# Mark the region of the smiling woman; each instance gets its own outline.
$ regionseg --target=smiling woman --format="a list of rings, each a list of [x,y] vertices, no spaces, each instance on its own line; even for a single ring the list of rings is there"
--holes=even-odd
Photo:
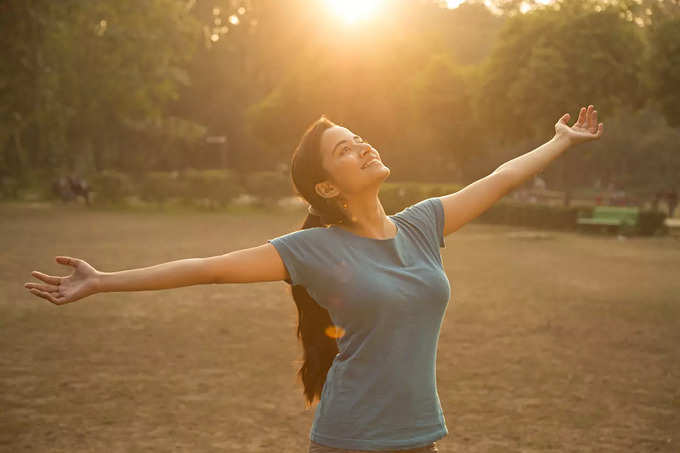
[[[360,20],[365,19],[375,14],[383,0],[325,0],[330,7],[348,23],[354,23]]]

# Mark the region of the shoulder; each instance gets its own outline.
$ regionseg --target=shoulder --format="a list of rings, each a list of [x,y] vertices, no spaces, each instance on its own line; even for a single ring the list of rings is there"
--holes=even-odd
[[[430,197],[413,204],[403,209],[393,216],[401,219],[419,221],[436,220],[438,217],[443,216],[443,205],[441,199],[438,197]]]
[[[439,197],[429,197],[405,208],[392,216],[412,230],[416,230],[430,241],[433,241],[433,246],[445,247],[443,236],[444,216],[444,210],[442,202]]]
[[[306,249],[319,249],[321,245],[334,241],[335,237],[332,230],[326,227],[311,227],[286,233],[268,240],[267,242],[269,242],[276,246],[281,245],[297,248],[301,250]]]
[[[325,227],[313,227],[294,231],[267,240],[278,252],[288,272],[289,278],[285,281],[292,285],[301,285],[308,286],[317,276],[317,268],[321,268],[329,249],[328,244],[332,244],[332,233]]]

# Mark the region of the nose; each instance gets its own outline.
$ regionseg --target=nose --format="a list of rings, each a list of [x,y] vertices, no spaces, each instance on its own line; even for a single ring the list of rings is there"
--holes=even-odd
[[[371,152],[372,148],[372,147],[370,144],[366,143],[365,146],[362,147],[361,155],[362,157]]]

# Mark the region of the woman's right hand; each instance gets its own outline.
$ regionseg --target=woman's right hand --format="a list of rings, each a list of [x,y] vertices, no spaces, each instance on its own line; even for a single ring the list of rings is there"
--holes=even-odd
[[[56,261],[61,264],[74,267],[74,272],[68,276],[55,276],[47,275],[38,271],[33,271],[32,275],[46,283],[40,283],[28,282],[23,285],[34,295],[44,298],[57,305],[63,305],[83,298],[98,292],[99,278],[99,274],[97,270],[85,261],[81,259],[64,256],[57,256]]]

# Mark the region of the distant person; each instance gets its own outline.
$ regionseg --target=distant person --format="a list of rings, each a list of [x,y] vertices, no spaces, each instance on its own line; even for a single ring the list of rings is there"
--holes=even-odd
[[[79,196],[82,196],[85,200],[86,204],[90,205],[91,199],[91,190],[86,180],[75,175],[70,175],[66,176],[61,176],[53,182],[52,187],[53,192],[64,202],[71,202]]]
[[[603,195],[599,194],[595,197],[595,204],[598,206],[602,205],[603,201],[602,196]]]
[[[91,197],[91,191],[90,187],[85,179],[77,176],[69,176],[68,179],[71,191],[73,192],[75,196],[82,196],[85,200],[86,204],[90,205]]]
[[[356,451],[438,452],[437,441],[448,433],[435,382],[435,360],[441,324],[450,298],[450,284],[443,267],[440,249],[446,246],[443,239],[491,207],[498,200],[536,174],[573,145],[600,138],[604,129],[591,105],[581,108],[576,124],[568,126],[569,113],[562,116],[555,125],[555,136],[534,150],[504,163],[488,175],[454,193],[419,201],[392,215],[386,215],[377,193],[391,172],[376,149],[355,133],[321,116],[306,129],[291,159],[291,176],[295,189],[309,204],[309,211],[301,229],[267,240],[265,244],[214,256],[170,261],[153,266],[113,272],[98,271],[82,259],[57,255],[57,262],[74,268],[70,276],[52,276],[36,271],[31,274],[44,283],[25,283],[30,292],[60,306],[100,292],[158,290],[199,284],[264,282],[282,280],[288,283],[298,311],[297,334],[303,345],[304,361],[298,372],[307,407],[318,401],[309,437],[309,453],[344,453]]]
[[[76,197],[71,190],[70,185],[68,180],[66,176],[61,176],[52,182],[52,190],[55,195],[63,202],[67,202],[72,200]]]
[[[627,205],[627,201],[626,192],[623,190],[616,190],[612,195],[612,205],[619,206],[625,206]]]
[[[668,217],[674,217],[675,210],[677,206],[678,202],[678,194],[676,189],[672,189],[667,192],[666,197],[667,202],[668,206]]]
[[[662,193],[661,191],[657,191],[656,193],[655,191],[654,197],[652,201],[652,210],[654,211],[658,211],[659,209],[659,205],[662,198]]]

